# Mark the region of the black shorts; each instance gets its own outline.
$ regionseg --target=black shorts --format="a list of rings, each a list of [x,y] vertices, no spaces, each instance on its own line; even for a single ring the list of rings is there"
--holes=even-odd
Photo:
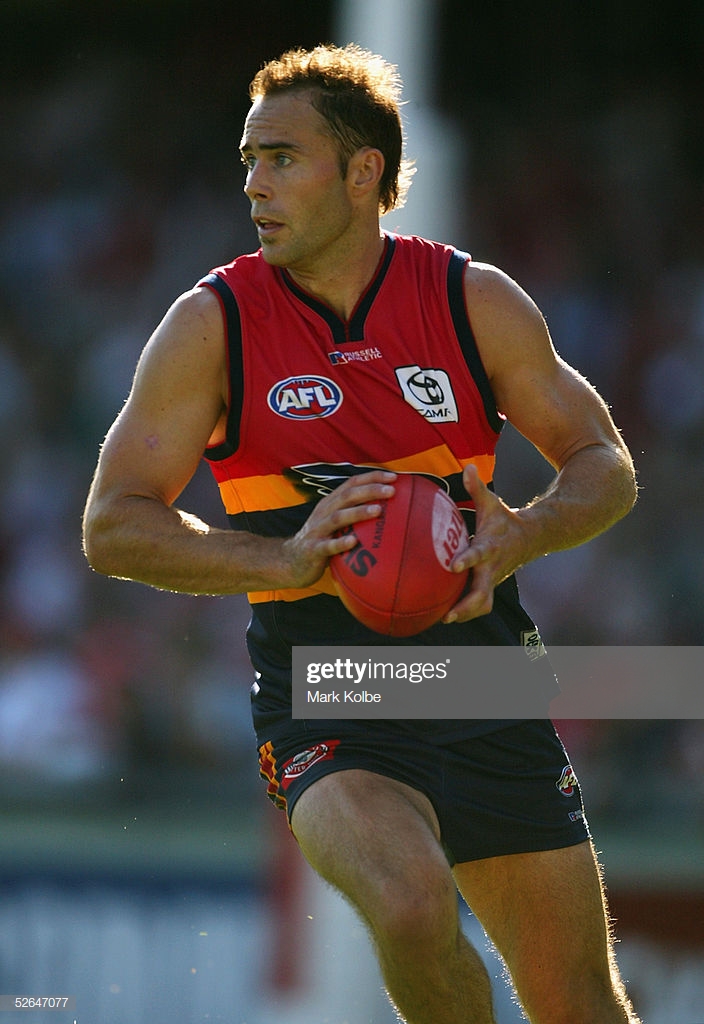
[[[296,800],[306,788],[326,774],[347,769],[363,769],[401,781],[426,795],[433,805],[439,821],[444,848],[451,864],[495,856],[563,848],[589,839],[579,785],[564,748],[550,720],[529,720],[477,737],[442,745],[426,742],[386,722],[340,720],[332,731],[312,735],[309,721],[303,729],[294,719],[286,739],[275,744],[267,742],[260,747],[260,771],[268,786],[268,796],[291,817]]]

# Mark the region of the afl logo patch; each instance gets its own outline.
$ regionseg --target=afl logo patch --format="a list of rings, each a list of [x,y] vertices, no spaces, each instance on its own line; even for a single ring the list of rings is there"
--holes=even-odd
[[[306,419],[326,417],[336,412],[342,403],[343,397],[341,389],[330,379],[320,376],[300,376],[288,378],[275,384],[268,393],[267,402],[272,411],[281,416],[291,419]]]

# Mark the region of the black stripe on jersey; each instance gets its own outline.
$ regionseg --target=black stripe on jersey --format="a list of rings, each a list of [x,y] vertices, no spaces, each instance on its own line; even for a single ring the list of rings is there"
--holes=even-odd
[[[314,508],[316,502],[307,502],[302,504],[278,509],[259,510],[229,514],[228,521],[232,529],[249,532],[266,537],[291,537],[302,527]]]
[[[468,367],[481,396],[486,416],[490,425],[498,434],[501,430],[505,422],[498,413],[491,387],[480,357],[471,325],[467,316],[463,282],[464,271],[469,255],[455,249],[450,259],[447,278],[448,298],[450,310],[458,340]]]
[[[218,445],[208,449],[204,457],[211,461],[220,461],[232,455],[237,449],[239,442],[240,424],[244,387],[241,320],[238,306],[234,294],[224,280],[217,273],[210,273],[197,284],[208,286],[218,294],[224,307],[229,366],[230,406],[228,412],[225,441]]]
[[[387,234],[385,251],[380,265],[369,286],[362,296],[349,321],[344,321],[327,305],[309,294],[299,287],[285,270],[280,273],[284,284],[296,297],[319,315],[327,324],[331,332],[334,344],[337,346],[364,340],[364,328],[367,316],[385,278],[395,247],[395,240]]]

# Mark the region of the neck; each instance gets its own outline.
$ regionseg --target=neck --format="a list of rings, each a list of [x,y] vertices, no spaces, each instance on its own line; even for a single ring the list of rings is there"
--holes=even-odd
[[[355,250],[346,252],[341,259],[331,260],[324,266],[309,269],[293,266],[286,268],[295,283],[309,294],[323,302],[344,320],[349,320],[361,296],[374,276],[384,251],[385,237],[377,232],[376,237],[371,237]]]

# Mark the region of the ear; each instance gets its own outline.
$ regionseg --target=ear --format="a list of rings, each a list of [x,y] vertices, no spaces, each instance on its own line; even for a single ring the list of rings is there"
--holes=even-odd
[[[349,159],[347,180],[354,195],[360,198],[366,196],[371,192],[378,192],[381,179],[385,165],[384,157],[380,150],[370,147],[362,147]]]

